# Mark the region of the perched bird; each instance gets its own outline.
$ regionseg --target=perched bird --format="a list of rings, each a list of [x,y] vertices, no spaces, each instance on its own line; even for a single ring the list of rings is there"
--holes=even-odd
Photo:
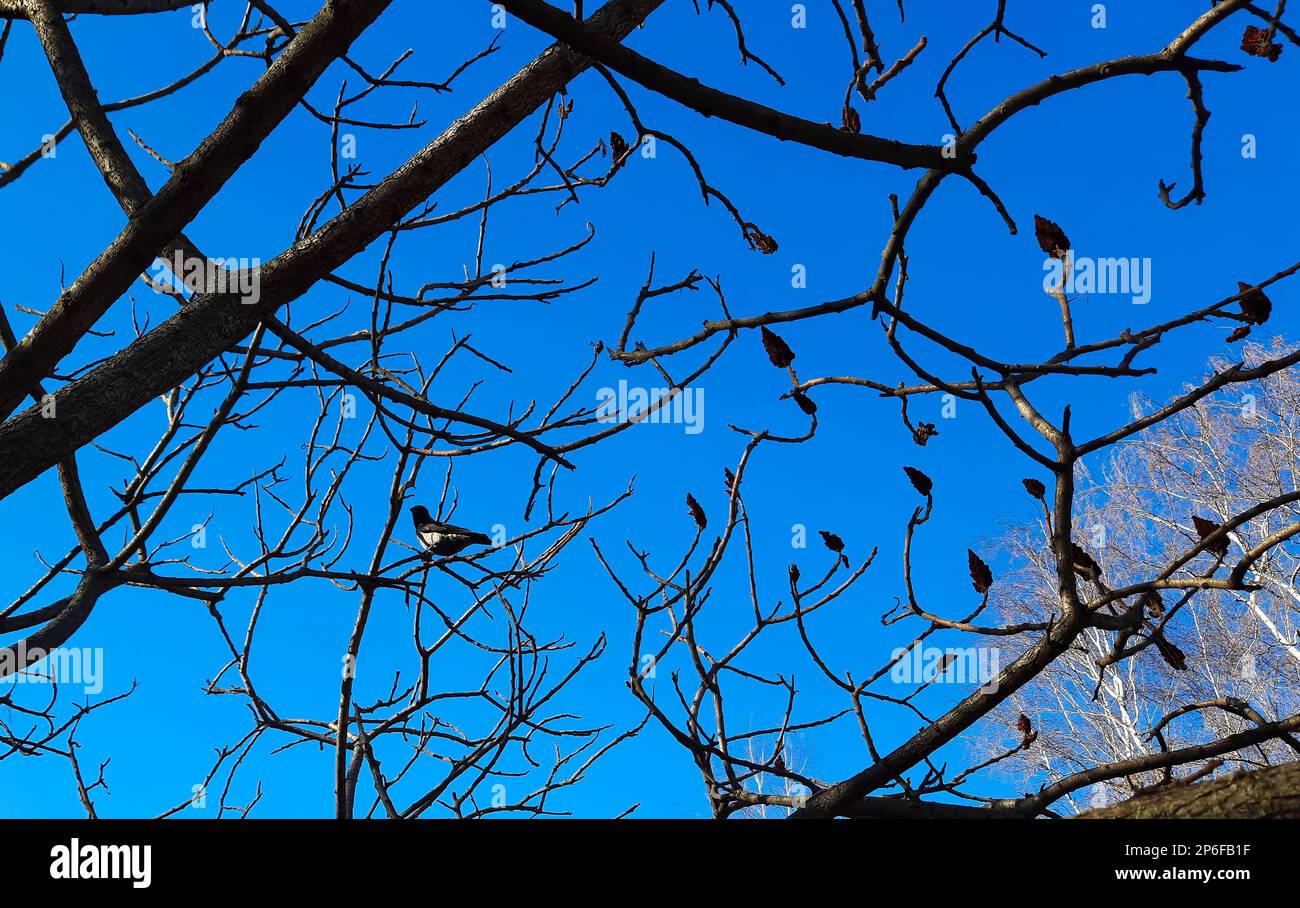
[[[1100,582],[1102,575],[1102,570],[1089,553],[1072,541],[1070,542],[1073,571],[1082,579]]]
[[[1243,316],[1249,323],[1262,324],[1269,319],[1272,309],[1272,303],[1268,296],[1261,290],[1257,290],[1247,293],[1251,285],[1238,281],[1239,293],[1247,294],[1238,302]]]
[[[491,539],[484,534],[434,520],[424,506],[418,505],[410,508],[418,540],[428,552],[438,555],[454,555],[471,545],[491,545]]]

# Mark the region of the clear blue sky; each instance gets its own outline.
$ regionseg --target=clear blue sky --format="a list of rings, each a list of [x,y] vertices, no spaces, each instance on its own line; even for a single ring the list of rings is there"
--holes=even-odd
[[[1031,234],[1035,212],[1059,221],[1081,254],[1151,258],[1154,298],[1141,308],[1120,297],[1094,297],[1074,309],[1081,338],[1104,338],[1217,300],[1294,262],[1299,198],[1294,46],[1273,66],[1236,49],[1246,20],[1239,16],[1196,51],[1247,65],[1238,75],[1207,75],[1206,203],[1172,213],[1155,197],[1158,178],[1188,187],[1190,108],[1179,76],[1129,77],[1076,92],[1019,115],[982,146],[979,169],[1023,227],[1016,238],[966,182],[947,181],[910,235],[910,309],[992,355],[1024,362],[1062,347],[1055,304],[1042,293],[1042,256]],[[690,170],[672,150],[632,162],[611,186],[555,213],[553,201],[513,202],[501,208],[488,231],[487,262],[531,258],[580,239],[594,222],[597,241],[550,275],[600,278],[594,288],[550,305],[506,303],[435,321],[418,337],[433,359],[456,331],[516,370],[481,391],[480,413],[511,398],[546,401],[567,385],[597,340],[614,341],[653,251],[663,280],[697,269],[721,278],[732,313],[748,314],[850,295],[871,282],[889,226],[888,193],[906,196],[918,174],[817,153],[707,119],[629,85],[645,122],[688,143],[711,181],[781,245],[772,257],[750,252],[721,206],[703,207]],[[901,533],[916,498],[899,467],[914,464],[935,477],[938,508],[916,553],[922,595],[935,612],[957,614],[973,605],[964,549],[983,546],[1002,522],[1032,516],[1019,479],[1033,473],[982,413],[967,404],[945,421],[936,398],[915,401],[912,418],[938,422],[941,435],[923,450],[913,444],[893,404],[857,388],[818,388],[822,425],[816,441],[797,450],[762,450],[746,483],[766,601],[783,596],[786,565],[795,559],[809,576],[826,568],[825,551],[790,549],[791,525],[837,531],[855,560],[879,545],[878,561],[850,595],[810,625],[831,665],[861,676],[879,666],[902,635],[878,622],[900,592]],[[105,649],[107,696],[140,681],[133,697],[89,719],[79,737],[87,766],[112,756],[101,816],[151,815],[186,798],[218,747],[248,728],[243,705],[200,693],[225,656],[204,608],[164,595],[122,589],[106,597],[71,644]],[[727,423],[798,433],[806,421],[780,394],[789,386],[746,335],[705,379],[705,431],[689,436],[678,426],[641,426],[582,456],[562,487],[568,510],[615,495],[635,473],[637,495],[589,531],[609,550],[628,538],[673,563],[690,528],[682,499],[691,490],[716,519],[724,509],[721,474],[743,445]],[[729,20],[679,0],[655,15],[630,43],[666,65],[811,119],[837,121],[848,62],[840,25],[828,3],[811,3],[807,30],[791,29],[788,2],[738,2],[750,44],[788,80],[779,88],[757,66],[739,67]],[[13,307],[45,308],[125,223],[75,135],[0,196],[5,230],[0,297],[21,335],[34,321]],[[1090,27],[1092,2],[1011,0],[1007,24],[1050,52],[1045,61],[1009,42],[982,44],[953,77],[951,100],[966,125],[1014,90],[1080,65],[1160,48],[1207,5],[1199,0],[1110,3],[1107,29]],[[210,255],[270,259],[290,244],[302,212],[328,182],[328,129],[297,111],[187,231]],[[641,713],[624,685],[633,616],[580,539],[534,596],[535,631],[565,634],[584,650],[603,629],[611,641],[606,657],[558,704],[594,723],[635,724]],[[259,641],[261,684],[285,714],[326,716],[337,707],[339,658],[355,615],[356,598],[319,583],[273,595]],[[932,90],[949,57],[991,17],[995,2],[911,2],[902,27],[890,2],[873,4],[876,33],[888,61],[926,35],[930,47],[862,116],[864,132],[935,144],[950,130]],[[208,55],[208,44],[183,12],[145,17],[79,18],[72,27],[103,101],[133,96],[173,81]],[[640,801],[642,816],[707,816],[705,796],[688,755],[652,725],[554,803],[581,816],[611,816]],[[534,30],[512,19],[496,54],[465,73],[449,96],[393,90],[363,110],[368,119],[404,118],[418,98],[422,130],[359,134],[360,161],[376,178],[389,172],[547,44]],[[439,79],[493,37],[488,3],[399,0],[353,50],[374,72],[411,47],[405,78]],[[128,127],[168,159],[185,157],[261,70],[257,61],[235,59],[163,102],[112,117],[150,186],[164,182],[165,170],[128,140]],[[1047,413],[1073,402],[1078,437],[1122,422],[1133,389],[1164,398],[1200,375],[1206,356],[1223,350],[1224,327],[1206,325],[1168,341],[1147,358],[1161,372],[1149,380],[1032,387]],[[0,65],[0,160],[19,159],[67,116],[32,29],[18,23]],[[853,373],[892,382],[908,376],[880,342],[879,327],[861,312],[784,327],[802,378]],[[4,502],[5,602],[25,589],[72,540],[52,472]],[[302,747],[273,757],[261,746],[240,773],[233,802],[247,801],[262,780],[261,816],[326,816],[332,811],[332,756]],[[533,459],[515,452],[458,463],[459,522],[518,529]],[[66,762],[44,757],[0,765],[0,816],[81,814]],[[303,413],[286,406],[266,413],[257,447],[224,433],[197,480],[243,475],[283,449],[297,481]],[[409,236],[391,262],[400,289],[457,277],[474,256],[474,223]],[[392,682],[387,657],[410,646],[406,606],[382,597],[363,653],[357,700],[372,700]],[[569,87],[577,102],[567,158],[614,130],[634,133],[602,79],[585,74]],[[842,706],[787,634],[755,651],[754,669],[794,671],[808,716]],[[704,627],[712,647],[725,649],[747,629],[747,594],[735,561],[719,577]],[[802,739],[814,775],[838,781],[868,760],[848,722]],[[645,324],[647,341],[675,339],[717,312],[702,292],[661,300]],[[361,568],[387,492],[387,471],[372,472],[373,486],[352,489],[361,540],[345,564]],[[534,118],[489,153],[499,186],[530,165]],[[96,515],[115,506],[104,486],[123,481],[122,464],[86,450],[81,465]],[[732,730],[776,721],[783,701],[740,692],[730,706]],[[105,443],[140,453],[162,421],[156,404],[108,435]],[[872,710],[877,743],[888,749],[916,730],[916,719],[898,709]],[[220,503],[210,531],[249,551],[246,506]],[[435,199],[448,211],[481,194],[485,169],[476,163]],[[299,324],[345,303],[343,290],[320,286],[293,306]],[[119,336],[79,347],[77,359],[118,346],[132,329],[125,300],[105,320]],[[659,385],[650,370],[630,372],[603,360],[584,393],[620,380]],[[1293,287],[1277,288],[1272,332],[1294,335]],[[168,525],[176,536],[207,516],[210,503],[178,505]],[[331,104],[346,69],[335,66],[311,92],[318,109]],[[158,322],[173,307],[138,283],[132,296]],[[241,630],[252,595],[239,594],[222,606],[230,626]],[[344,271],[369,283],[378,262],[373,248]],[[446,378],[446,399],[457,400],[474,375],[466,369]],[[225,35],[238,4],[217,0],[212,22]],[[933,711],[967,690],[949,685],[921,701]],[[436,498],[438,470],[426,470],[421,498]],[[963,378],[952,362],[926,351],[927,363]],[[278,6],[301,19],[315,6],[295,0]],[[793,265],[807,266],[807,289],[790,287]],[[1258,158],[1241,157],[1245,133],[1258,137]]]

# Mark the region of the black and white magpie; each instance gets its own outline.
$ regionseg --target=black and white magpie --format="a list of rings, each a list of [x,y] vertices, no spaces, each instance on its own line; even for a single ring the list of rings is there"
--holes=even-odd
[[[418,505],[410,508],[418,540],[428,552],[438,555],[454,555],[471,545],[491,545],[491,539],[484,534],[434,520],[424,506]]]

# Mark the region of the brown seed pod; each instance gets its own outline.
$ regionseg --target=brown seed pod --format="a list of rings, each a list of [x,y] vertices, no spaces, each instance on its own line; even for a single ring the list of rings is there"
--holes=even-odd
[[[930,496],[933,488],[933,482],[927,475],[918,469],[908,466],[904,466],[903,469],[914,487],[922,496]]]
[[[993,576],[989,567],[973,550],[968,550],[968,565],[973,587],[977,593],[983,595],[990,589],[993,583]]]
[[[1241,49],[1248,54],[1267,59],[1271,62],[1277,62],[1283,49],[1280,43],[1271,42],[1272,36],[1268,30],[1249,25],[1245,29],[1242,40]]]
[[[1043,252],[1052,257],[1063,260],[1071,247],[1070,242],[1061,227],[1054,222],[1035,214],[1035,236]]]
[[[703,509],[693,495],[689,493],[686,496],[686,504],[690,515],[694,521],[698,529],[702,531],[707,527],[707,518]]]
[[[788,368],[795,358],[795,354],[781,337],[773,332],[764,325],[761,329],[761,337],[764,348],[772,364],[778,368]]]
[[[1204,540],[1220,529],[1220,524],[1193,514],[1192,519],[1196,531],[1200,539]],[[1219,557],[1226,557],[1228,550],[1228,539],[1225,535],[1207,546],[1207,550]]]

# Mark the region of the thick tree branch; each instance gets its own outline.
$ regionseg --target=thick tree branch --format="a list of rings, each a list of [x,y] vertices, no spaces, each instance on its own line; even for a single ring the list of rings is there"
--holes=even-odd
[[[785,141],[792,141],[838,155],[893,164],[905,168],[922,167],[943,170],[963,169],[973,162],[973,156],[945,157],[942,147],[912,144],[841,130],[828,123],[818,123],[784,113],[749,100],[710,87],[661,65],[600,34],[572,17],[539,0],[502,0],[502,5],[514,15],[638,83],[708,117],[717,117]]]
[[[266,137],[290,113],[325,69],[376,19],[392,0],[328,0],[314,19],[302,29],[268,71],[238,101],[223,122],[189,157],[179,163],[165,186],[133,216],[122,232],[64,293],[26,337],[0,361],[0,418],[8,417],[20,403],[29,386],[44,379],[81,338],[255,152]],[[68,45],[66,27],[61,29],[47,4],[30,7],[39,20],[52,67],[63,76],[59,82],[74,118],[85,116],[89,132],[93,133],[95,111],[84,94],[89,85],[69,76],[80,68],[79,57],[65,58]]]

